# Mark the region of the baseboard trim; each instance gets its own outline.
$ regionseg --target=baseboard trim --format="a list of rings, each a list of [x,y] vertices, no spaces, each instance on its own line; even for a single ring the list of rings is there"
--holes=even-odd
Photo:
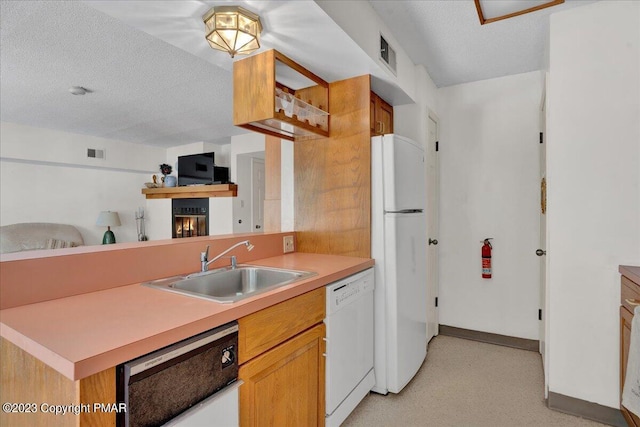
[[[547,406],[551,409],[561,412],[588,419],[616,427],[627,427],[627,424],[620,410],[595,403],[567,396],[558,393],[550,392],[547,401]]]
[[[504,346],[525,350],[539,352],[539,341],[496,334],[459,328],[445,325],[439,325],[439,334],[444,335],[477,341]]]

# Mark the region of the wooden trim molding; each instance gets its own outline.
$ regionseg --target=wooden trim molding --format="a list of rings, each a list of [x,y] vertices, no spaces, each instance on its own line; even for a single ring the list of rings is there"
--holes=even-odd
[[[481,26],[482,25],[510,18],[532,12],[564,3],[564,0],[554,0],[529,8],[518,11],[508,14],[491,18],[485,18],[482,10],[481,1],[479,0],[474,0]]]

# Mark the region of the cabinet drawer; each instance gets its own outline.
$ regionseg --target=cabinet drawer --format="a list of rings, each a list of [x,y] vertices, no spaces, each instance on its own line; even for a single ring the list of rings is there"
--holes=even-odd
[[[323,339],[325,335],[325,328],[323,324],[319,324],[241,366],[239,370],[239,378],[244,381],[240,391],[240,427],[277,426],[324,426],[325,406],[325,375],[323,354],[325,350]]]
[[[622,275],[621,292],[621,305],[632,313],[633,313],[636,305],[640,303],[640,285],[633,282],[626,277]]]
[[[325,288],[320,288],[315,290],[285,301],[239,319],[239,363],[242,364],[322,321],[325,316]]]

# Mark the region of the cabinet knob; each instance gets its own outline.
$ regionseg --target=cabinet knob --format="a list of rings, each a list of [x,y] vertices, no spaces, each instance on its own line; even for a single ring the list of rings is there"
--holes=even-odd
[[[433,239],[429,238],[428,243],[430,245],[436,245],[438,244],[438,240],[437,239]]]
[[[542,250],[543,249],[539,249],[535,251],[537,256],[541,256],[546,255],[546,251]]]
[[[257,229],[261,229],[261,226],[260,225],[256,225],[255,228]]]

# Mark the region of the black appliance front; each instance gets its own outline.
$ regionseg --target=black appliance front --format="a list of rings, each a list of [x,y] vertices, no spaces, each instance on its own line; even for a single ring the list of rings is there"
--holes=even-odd
[[[172,238],[178,238],[204,236],[209,235],[208,229],[209,217],[209,198],[187,198],[185,199],[172,199]]]
[[[178,185],[181,186],[199,184],[211,184],[214,179],[214,165],[215,155],[214,151],[209,153],[204,153],[191,155],[181,156],[178,157]]]
[[[237,356],[238,340],[238,322],[232,322],[222,326],[120,365],[117,368],[117,400],[126,404],[127,411],[116,415],[116,423],[118,427],[141,427],[160,426],[176,416],[237,380],[238,370]]]
[[[178,157],[178,186],[218,184],[224,184],[229,182],[229,168],[225,167],[215,166],[215,152],[197,154]]]

